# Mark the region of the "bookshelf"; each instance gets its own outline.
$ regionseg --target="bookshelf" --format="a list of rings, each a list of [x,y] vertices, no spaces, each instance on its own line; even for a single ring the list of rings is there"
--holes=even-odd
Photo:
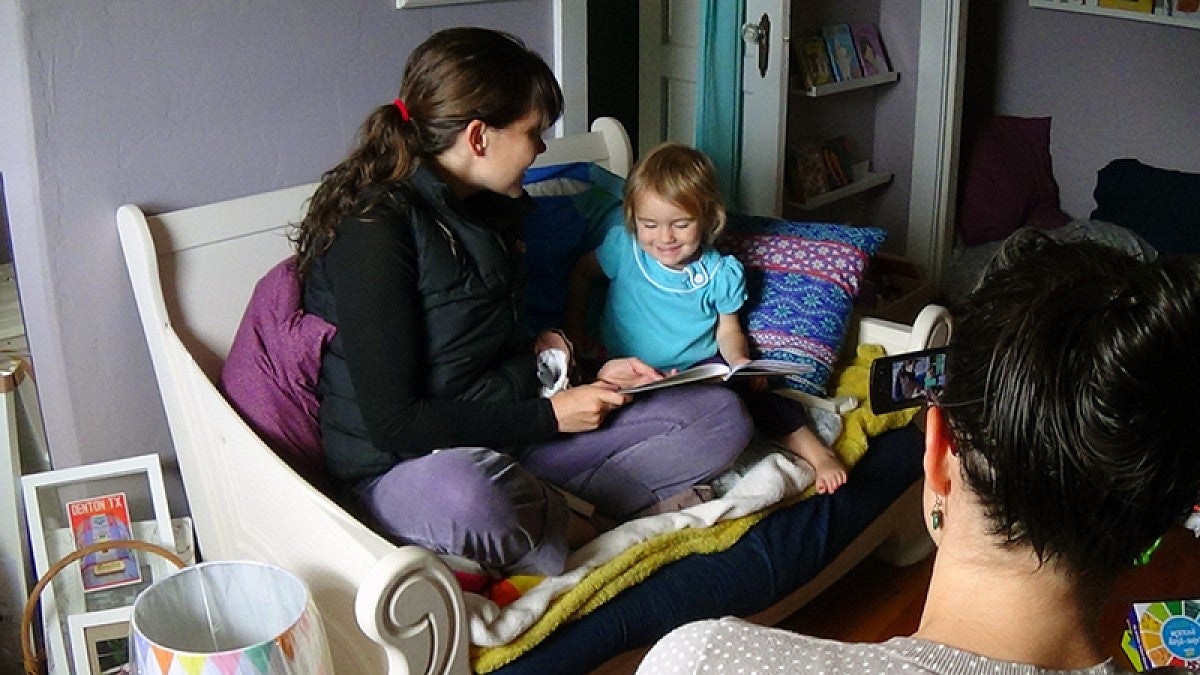
[[[1200,29],[1200,12],[1190,13],[1168,12],[1165,2],[1174,2],[1174,0],[1155,0],[1153,13],[1138,12],[1130,10],[1099,7],[1094,0],[1086,0],[1086,2],[1065,2],[1061,0],[1029,0],[1029,6],[1038,8],[1055,10],[1145,22],[1184,28]]]
[[[839,82],[834,82],[798,90],[805,95],[812,98],[831,95],[848,91],[881,85],[897,81],[899,77],[899,72],[888,72],[871,76],[867,76]]]
[[[834,189],[801,202],[788,200],[788,207],[801,211],[812,211],[849,197],[886,184],[892,181],[894,174],[868,171],[869,161],[856,163],[852,168],[853,182],[840,188]]]

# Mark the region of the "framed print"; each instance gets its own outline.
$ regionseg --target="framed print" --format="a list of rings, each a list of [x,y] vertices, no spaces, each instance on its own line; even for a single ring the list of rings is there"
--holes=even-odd
[[[158,456],[152,454],[27,475],[21,479],[35,572],[39,579],[58,561],[84,545],[102,541],[142,539],[174,552],[177,548]],[[172,562],[151,553],[113,547],[63,568],[42,591],[40,602],[48,671],[50,675],[68,674],[74,661],[69,645],[68,620],[70,616],[129,607],[142,589],[176,571]]]
[[[132,606],[115,609],[71,615],[67,618],[75,675],[124,675],[130,672],[129,642]]]

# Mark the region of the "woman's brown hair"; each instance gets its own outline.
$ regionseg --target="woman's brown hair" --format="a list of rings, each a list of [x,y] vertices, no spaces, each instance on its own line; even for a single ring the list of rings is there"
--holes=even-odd
[[[358,131],[355,147],[344,161],[323,174],[321,183],[310,200],[305,218],[295,227],[291,237],[298,254],[297,274],[303,279],[315,259],[331,245],[339,222],[357,203],[364,188],[372,184],[406,181],[420,163],[450,148],[458,134],[475,118],[493,127],[504,128],[533,110],[540,110],[546,127],[562,114],[563,98],[560,86],[546,63],[513,35],[483,28],[463,27],[443,30],[432,35],[413,51],[406,64],[400,92],[408,120],[396,103],[381,105],[368,116]]]

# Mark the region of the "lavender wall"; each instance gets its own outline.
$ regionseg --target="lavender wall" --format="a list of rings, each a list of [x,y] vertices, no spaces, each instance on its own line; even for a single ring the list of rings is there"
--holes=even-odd
[[[357,126],[370,108],[395,96],[404,58],[431,31],[456,24],[483,25],[512,31],[549,59],[551,52],[551,0],[507,0],[433,8],[396,10],[394,0],[193,0],[189,2],[133,2],[113,0],[0,0],[0,121],[0,171],[4,177],[19,283],[52,455],[56,468],[157,451],[173,475],[171,443],[117,241],[113,212],[121,204],[133,201],[152,211],[180,208],[314,180],[343,155]],[[172,509],[179,514],[184,509],[178,481],[172,476]]]
[[[1032,8],[1025,2],[1001,2],[995,38],[998,56],[994,66],[994,110],[1000,114],[1053,117],[1051,149],[1063,209],[1073,216],[1086,218],[1095,206],[1092,196],[1098,170],[1115,158],[1134,157],[1149,165],[1200,173],[1200,90],[1195,86],[1200,55],[1200,31],[1127,20]],[[971,21],[976,19],[976,7],[972,7]]]

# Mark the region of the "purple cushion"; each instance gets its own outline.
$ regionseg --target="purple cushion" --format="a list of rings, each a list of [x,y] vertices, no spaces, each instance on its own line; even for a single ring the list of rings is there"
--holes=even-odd
[[[318,486],[326,485],[327,477],[317,415],[319,406],[317,387],[323,350],[337,329],[319,316],[303,313],[300,285],[295,274],[296,260],[290,257],[269,270],[256,285],[220,375],[219,388],[237,411],[268,445],[297,471]]]
[[[985,119],[965,144],[957,229],[964,243],[969,246],[1000,240],[1024,226],[1050,230],[1065,225],[1070,218],[1060,209],[1059,190],[1053,174],[1050,150],[1051,117],[1027,118],[1004,116],[992,116]]]

